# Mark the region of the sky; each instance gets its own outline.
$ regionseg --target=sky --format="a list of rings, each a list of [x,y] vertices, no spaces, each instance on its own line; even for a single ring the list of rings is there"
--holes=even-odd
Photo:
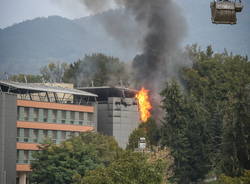
[[[33,19],[37,17],[46,17],[52,15],[57,15],[72,19],[77,18],[83,17],[91,14],[78,0],[0,0],[0,28],[5,28],[14,24],[19,23],[26,20]],[[193,8],[191,9],[195,12],[188,12],[191,14],[196,14],[199,16],[204,13],[209,16],[210,12],[209,4],[211,0],[174,0],[182,6],[183,10],[187,9],[187,1]],[[242,0],[246,6],[250,6],[249,0]],[[200,3],[195,3],[198,2]],[[189,10],[190,11],[190,7]]]
[[[223,51],[224,47],[229,48],[236,44],[238,45],[234,50],[239,53],[250,55],[250,16],[250,0],[242,0],[244,8],[242,13],[237,14],[238,20],[238,24],[233,26],[227,25],[211,25],[210,4],[211,0],[174,0],[179,4],[182,9],[181,13],[184,15],[188,26],[187,40],[182,43],[185,45],[192,42],[198,43],[203,46],[208,44],[215,45],[223,45],[218,47],[218,51]],[[33,19],[37,17],[47,17],[51,15],[57,15],[71,19],[87,16],[91,14],[78,0],[0,0],[0,28],[2,29],[12,25],[29,19]],[[218,34],[226,34],[220,38]]]
[[[51,15],[57,15],[71,19],[78,18],[90,15],[90,12],[77,0],[0,0],[0,28],[5,28],[14,24],[19,23],[26,20],[33,19],[37,17],[47,17]],[[175,0],[181,6],[184,11],[189,10],[185,12],[188,17],[193,15],[200,16],[203,14],[207,15],[208,19],[210,19],[210,9],[209,4],[211,0]],[[244,4],[249,8],[250,4],[249,0],[243,0]],[[191,8],[192,12],[189,12]],[[189,5],[193,8],[188,7]],[[198,2],[200,3],[195,3]],[[188,5],[187,4],[188,1]]]
[[[92,14],[78,1],[80,0],[0,0],[0,28],[2,29],[12,25],[16,23],[19,23],[23,21],[33,19],[39,17],[47,17],[53,15],[57,15],[71,19],[73,19],[87,16]],[[111,4],[112,8],[115,8],[115,5]]]
[[[0,28],[5,28],[12,25],[16,23],[19,23],[26,20],[33,19],[37,17],[46,17],[52,15],[58,15],[72,19],[81,17],[89,15],[89,12],[76,0],[72,0],[64,1],[64,3],[60,2],[56,3],[55,0],[0,0]],[[74,1],[74,3],[71,2]]]

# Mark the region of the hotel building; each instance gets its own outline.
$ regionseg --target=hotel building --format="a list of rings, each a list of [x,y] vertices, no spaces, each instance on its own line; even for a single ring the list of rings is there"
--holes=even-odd
[[[74,135],[77,135],[82,132],[91,131],[96,131],[97,127],[97,106],[96,101],[97,95],[87,92],[73,89],[58,87],[52,87],[41,84],[30,84],[5,81],[0,81],[0,184],[24,184],[29,183],[29,178],[28,176],[31,171],[30,162],[32,159],[32,152],[39,150],[38,145],[43,142],[46,138],[50,138],[53,142],[57,144]]]

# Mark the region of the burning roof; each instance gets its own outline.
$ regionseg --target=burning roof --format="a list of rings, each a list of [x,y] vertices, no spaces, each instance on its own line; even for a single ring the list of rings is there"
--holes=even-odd
[[[82,90],[92,93],[97,94],[98,96],[97,100],[100,101],[105,101],[109,98],[107,97],[119,97],[130,98],[134,98],[136,93],[138,92],[137,90],[123,87],[117,86],[103,86],[99,87],[81,87],[77,89]]]

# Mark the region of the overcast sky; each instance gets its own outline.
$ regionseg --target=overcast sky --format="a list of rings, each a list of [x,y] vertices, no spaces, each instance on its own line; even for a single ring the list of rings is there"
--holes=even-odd
[[[58,15],[69,18],[77,18],[89,15],[89,12],[76,0],[72,0],[64,1],[64,3],[60,3],[60,5],[57,3],[53,2],[53,0],[0,0],[0,28],[4,28],[8,26],[11,26],[12,24],[21,22],[28,19],[32,19],[38,17],[46,17],[52,15]]]
[[[211,21],[210,2],[214,0],[175,0],[181,7],[183,11],[179,11],[186,19],[188,27],[188,34],[183,44],[184,45],[193,43],[197,43],[203,47],[209,45],[209,44],[214,45],[217,51],[223,51],[226,47],[229,51],[233,51],[237,53],[246,54],[250,55],[250,0],[242,0],[244,8],[242,13],[237,14],[238,20],[238,24],[233,26],[223,25],[213,25]],[[78,18],[90,15],[90,12],[77,0],[0,0],[0,28],[5,28],[12,25],[29,19],[33,19],[37,17],[46,17],[52,15],[57,15],[71,19]],[[218,36],[218,34],[223,34],[223,36]]]
[[[46,17],[52,15],[58,15],[72,19],[81,17],[89,15],[91,13],[81,4],[80,4],[78,0],[0,0],[0,28],[4,28],[12,25],[15,23],[19,23],[25,20],[32,19],[38,17]],[[187,3],[192,4],[193,11],[188,13],[194,14],[196,13],[206,13],[206,14],[210,13],[210,9],[209,4],[211,0],[176,0],[180,5],[184,4],[186,5],[181,8],[186,9]],[[246,6],[250,4],[249,0],[243,0]],[[201,15],[196,15],[199,16]]]

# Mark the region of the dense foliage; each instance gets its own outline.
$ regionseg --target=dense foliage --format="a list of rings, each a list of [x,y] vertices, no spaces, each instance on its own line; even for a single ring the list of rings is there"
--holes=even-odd
[[[219,178],[218,182],[215,184],[249,184],[250,182],[250,171],[245,171],[243,175],[239,177],[232,177],[224,175],[221,175]]]
[[[146,155],[142,153],[125,152],[116,160],[106,168],[100,168],[89,172],[85,178],[84,176],[80,183],[84,184],[161,184],[164,178],[163,178],[166,165],[161,161],[157,160],[156,162],[149,162]]]
[[[32,83],[40,83],[44,82],[59,83],[63,82],[66,83],[72,83],[76,86],[89,86],[93,85],[97,86],[112,85],[116,85],[120,84],[128,87],[130,78],[129,76],[128,65],[117,58],[112,57],[101,54],[94,54],[92,55],[87,55],[82,59],[70,64],[57,62],[52,62],[45,66],[40,69],[40,75],[29,75],[21,74],[13,75],[9,78],[13,81]]]
[[[88,170],[92,170],[100,167],[104,167],[110,164],[114,160],[121,150],[118,146],[115,140],[111,137],[105,136],[95,133],[84,133],[77,137],[74,137],[64,142],[60,145],[56,145],[51,143],[47,143],[41,146],[41,151],[33,153],[35,160],[32,161],[31,166],[33,171],[31,174],[31,183],[41,183],[45,184],[58,183],[65,183],[69,184],[74,182],[78,178],[85,175]]]
[[[162,93],[163,99],[163,108],[167,111],[162,127],[162,133],[161,144],[170,147],[172,150],[172,154],[174,158],[175,162],[174,174],[173,181],[180,183],[188,183],[196,181],[204,177],[208,170],[208,166],[207,161],[208,159],[207,150],[205,146],[206,142],[206,130],[204,125],[206,121],[206,117],[207,115],[203,108],[197,101],[194,97],[190,96],[189,98],[182,93],[177,83],[174,81],[168,84],[166,88]]]
[[[99,134],[90,132],[88,133],[82,133],[80,136],[71,138],[59,145],[52,144],[49,140],[40,146],[41,150],[33,155],[34,159],[31,164],[33,171],[31,174],[31,183],[38,184],[49,184],[53,183],[58,184],[64,183],[71,184],[78,184],[82,183],[91,184],[137,184],[165,184],[168,179],[172,174],[171,165],[172,167],[173,160],[168,149],[158,150],[151,153],[144,153],[125,151],[119,148],[113,138]]]
[[[96,86],[111,85],[116,85],[122,82],[127,85],[129,79],[125,63],[121,62],[118,58],[111,57],[101,54],[94,54],[90,56],[85,56],[84,59],[78,61],[73,63],[74,64],[70,64],[68,70],[65,71],[64,76],[63,78],[64,82],[68,82],[73,83],[77,86],[88,86],[92,85],[92,84]]]
[[[165,112],[165,116],[162,127],[162,131],[161,144],[168,146],[172,149],[172,154],[175,159],[174,175],[172,179],[180,183],[184,183],[195,182],[205,177],[209,173],[224,174],[231,177],[242,176],[245,170],[249,170],[250,164],[250,118],[250,107],[249,103],[250,95],[249,87],[250,83],[250,63],[247,57],[229,54],[225,51],[223,54],[214,53],[210,45],[205,52],[201,50],[195,45],[187,48],[187,51],[193,61],[193,65],[182,69],[181,74],[181,83],[173,81],[167,83],[162,93],[163,101],[163,108]]]

